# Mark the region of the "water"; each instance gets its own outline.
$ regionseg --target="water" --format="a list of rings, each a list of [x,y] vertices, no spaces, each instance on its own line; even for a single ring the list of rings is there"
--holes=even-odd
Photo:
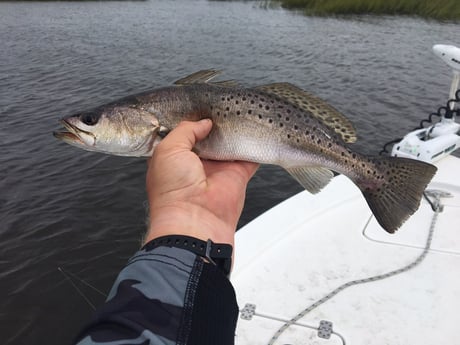
[[[58,118],[111,100],[154,87],[164,86],[185,75],[206,68],[225,69],[225,77],[237,79],[247,86],[278,81],[290,81],[326,99],[355,122],[360,140],[354,147],[363,153],[376,154],[385,142],[400,136],[445,102],[450,82],[450,70],[430,51],[434,43],[459,44],[453,40],[460,26],[405,17],[316,18],[310,18],[280,9],[264,9],[256,2],[165,1],[139,2],[0,3],[0,217],[0,337],[4,344],[68,344],[91,314],[91,309],[59,271],[60,266],[106,292],[125,261],[139,246],[144,231],[145,203],[144,181],[146,164],[144,160],[115,157],[81,151],[57,141],[50,133],[58,128]],[[273,205],[301,190],[281,168],[263,167],[250,184],[246,207],[239,225],[244,224]],[[100,304],[104,299],[79,282],[80,287],[93,303]]]

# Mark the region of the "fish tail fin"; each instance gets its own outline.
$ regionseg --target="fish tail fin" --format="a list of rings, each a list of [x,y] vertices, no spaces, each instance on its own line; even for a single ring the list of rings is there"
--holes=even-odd
[[[436,172],[437,168],[431,164],[411,159],[391,157],[376,157],[371,159],[378,169],[377,180],[374,179],[371,183],[366,182],[358,184],[369,206],[380,225],[389,233],[393,233],[418,209],[424,190]]]

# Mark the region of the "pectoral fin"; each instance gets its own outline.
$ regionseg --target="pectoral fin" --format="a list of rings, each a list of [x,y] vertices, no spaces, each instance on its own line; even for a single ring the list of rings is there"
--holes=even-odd
[[[292,167],[286,169],[290,175],[294,177],[303,187],[311,193],[314,194],[318,193],[321,189],[327,185],[334,176],[333,172],[326,168],[318,167]]]

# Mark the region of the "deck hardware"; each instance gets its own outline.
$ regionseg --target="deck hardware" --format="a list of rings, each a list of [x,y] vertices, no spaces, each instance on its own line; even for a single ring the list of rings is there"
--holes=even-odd
[[[318,332],[318,337],[321,338],[325,339],[329,339],[333,331],[333,323],[329,321],[323,320],[321,320],[319,325]]]
[[[240,317],[245,320],[252,320],[252,318],[255,314],[256,305],[254,304],[247,303],[241,311],[241,315]]]
[[[429,189],[431,190],[427,190],[423,193],[425,198],[432,208],[434,212],[440,213],[443,212],[444,207],[440,200],[442,198],[449,198],[454,196],[450,193],[445,191],[433,189]]]

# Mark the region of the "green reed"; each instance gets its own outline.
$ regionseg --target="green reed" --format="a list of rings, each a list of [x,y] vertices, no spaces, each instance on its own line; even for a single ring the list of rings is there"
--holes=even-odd
[[[441,20],[460,20],[460,0],[278,0],[284,8],[299,9],[303,9],[307,15],[318,15],[322,16],[331,15],[372,14],[389,15],[412,15]]]

